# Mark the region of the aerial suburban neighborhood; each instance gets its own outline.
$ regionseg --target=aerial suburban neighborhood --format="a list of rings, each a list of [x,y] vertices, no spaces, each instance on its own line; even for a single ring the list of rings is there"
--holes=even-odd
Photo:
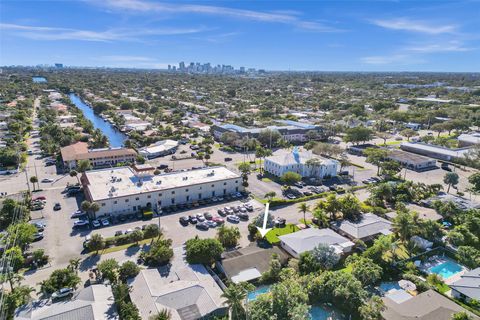
[[[18,38],[50,43],[51,58],[72,62],[19,63],[9,52],[0,72],[0,320],[191,320],[200,319],[269,320],[480,320],[480,75],[475,72],[390,71],[385,65],[404,65],[405,56],[420,54],[416,63],[424,63],[426,52],[454,52],[467,55],[479,46],[451,49],[460,43],[451,41],[441,50],[435,45],[382,59],[374,56],[359,61],[382,66],[362,72],[315,72],[328,66],[289,69],[250,67],[194,62],[160,64],[141,56],[128,56],[130,65],[111,65],[106,62],[125,62],[127,56],[110,54],[93,58],[93,53],[123,41],[143,47],[147,41],[153,49],[168,36],[178,55],[190,56],[186,43],[198,41],[194,34],[216,30],[206,25],[225,18],[251,21],[262,33],[268,24],[295,29],[300,44],[305,34],[315,38],[320,33],[335,33],[339,39],[352,30],[324,25],[320,17],[306,21],[300,16],[310,7],[320,8],[320,2],[249,3],[239,2],[180,4],[135,0],[92,3],[88,1],[41,1],[50,8],[68,13],[78,7],[124,22],[149,16],[139,29],[109,27],[100,33],[69,28],[20,25],[35,22],[30,11],[0,25],[2,44]],[[436,39],[460,34],[459,25],[437,28],[408,19],[391,21],[361,20],[372,28],[425,33]],[[198,29],[146,28],[188,14],[215,17]],[[94,42],[91,61],[51,49],[64,41]],[[205,44],[220,48],[241,31],[205,39]],[[27,7],[26,2],[8,2],[5,9],[12,14]],[[406,8],[387,2],[363,2],[369,5],[389,8],[389,12]],[[411,11],[431,6],[399,1]],[[183,47],[177,47],[184,34],[191,34]],[[12,42],[0,51],[18,50]],[[343,1],[338,8],[358,5]],[[256,31],[239,28],[253,37]],[[478,10],[478,1],[466,4]],[[237,55],[231,64],[243,61]]]

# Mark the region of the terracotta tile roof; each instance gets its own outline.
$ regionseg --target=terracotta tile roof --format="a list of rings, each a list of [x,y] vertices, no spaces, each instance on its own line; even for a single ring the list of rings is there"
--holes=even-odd
[[[130,155],[135,156],[137,154],[135,150],[127,148],[119,148],[111,149],[107,148],[97,149],[88,150],[88,144],[83,142],[78,142],[69,146],[62,148],[61,151],[63,161],[83,160],[101,158],[105,157],[126,156]]]

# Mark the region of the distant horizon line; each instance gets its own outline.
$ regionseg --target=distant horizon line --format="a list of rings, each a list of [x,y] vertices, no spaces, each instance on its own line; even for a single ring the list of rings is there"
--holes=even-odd
[[[195,73],[176,70],[177,71],[169,70],[166,68],[153,68],[129,67],[95,66],[64,66],[59,68],[54,65],[47,65],[43,66],[39,65],[2,65],[0,68],[20,68],[43,69],[53,69],[57,70],[68,69],[102,69],[123,70],[164,71],[168,73],[184,74],[217,75],[236,75],[234,74],[208,73],[203,73],[199,72]],[[292,69],[284,70],[278,69],[278,70],[262,68],[255,68],[257,72],[261,70],[267,73],[343,73],[464,73],[473,74],[480,73],[480,71],[422,71],[404,70],[400,71],[384,70],[370,71],[364,70],[312,70]]]

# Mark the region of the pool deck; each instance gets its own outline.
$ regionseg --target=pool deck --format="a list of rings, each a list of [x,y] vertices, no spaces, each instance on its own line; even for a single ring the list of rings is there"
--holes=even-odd
[[[445,284],[449,285],[454,282],[460,279],[462,275],[469,271],[464,267],[462,267],[462,270],[454,275],[446,279],[444,279],[442,278],[445,283]]]
[[[464,273],[468,272],[468,269],[460,264],[454,260],[450,258],[444,257],[438,257],[438,256],[432,261],[430,261],[426,264],[422,264],[421,269],[424,272],[428,274],[433,274],[431,273],[438,274],[430,271],[431,268],[437,265],[444,263],[448,261],[451,261],[459,265],[462,269],[462,270],[449,277],[445,279],[439,273],[438,275],[443,279],[444,283],[448,285],[460,279],[460,278]]]

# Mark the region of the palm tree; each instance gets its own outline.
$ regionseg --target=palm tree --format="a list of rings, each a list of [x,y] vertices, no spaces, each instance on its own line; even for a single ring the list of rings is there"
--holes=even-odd
[[[86,200],[82,201],[82,202],[80,206],[81,210],[88,213],[90,211],[91,207],[91,205],[92,203]]]
[[[71,170],[69,173],[70,176],[72,177],[76,177],[79,184],[80,184],[80,179],[79,181],[78,172],[75,170]]]
[[[90,169],[91,169],[91,165],[89,160],[79,160],[77,165],[78,171],[82,173]]]
[[[323,201],[319,201],[315,207],[323,210],[328,214],[330,215],[330,220],[335,220],[336,218],[336,213],[338,212],[340,204],[338,200],[335,195],[336,194],[331,194]]]
[[[94,202],[92,202],[90,206],[90,210],[91,210],[93,214],[93,218],[96,218],[96,211],[97,213],[100,209],[100,205],[98,203]]]
[[[269,192],[264,195],[265,200],[266,198],[268,202],[272,202],[270,201],[276,196],[276,192],[272,191]]]
[[[328,227],[329,218],[328,217],[322,209],[316,208],[313,212],[313,216],[318,220],[318,224],[322,227]]]
[[[79,268],[81,259],[79,258],[73,258],[75,259],[70,259],[69,262],[68,268],[69,268],[77,273]]]
[[[403,244],[414,234],[416,228],[412,215],[408,212],[398,212],[394,220],[392,225],[392,229],[398,237]]]
[[[304,202],[300,204],[298,208],[301,213],[303,213],[304,218],[303,221],[304,219],[304,223],[307,227],[306,215],[306,212],[310,211],[309,210],[309,209],[308,205]]]
[[[149,320],[170,320],[171,318],[171,313],[170,311],[166,309],[162,309],[159,313],[150,317],[149,316]]]
[[[35,191],[36,190],[35,183],[39,184],[38,183],[38,178],[35,176],[31,176],[30,179],[31,184],[32,182],[33,187],[33,191]]]
[[[226,300],[225,303],[228,306],[232,320],[236,320],[245,319],[246,314],[243,306],[243,302],[246,298],[248,290],[246,286],[236,284],[232,284],[228,287],[227,287],[222,295],[222,297]]]

